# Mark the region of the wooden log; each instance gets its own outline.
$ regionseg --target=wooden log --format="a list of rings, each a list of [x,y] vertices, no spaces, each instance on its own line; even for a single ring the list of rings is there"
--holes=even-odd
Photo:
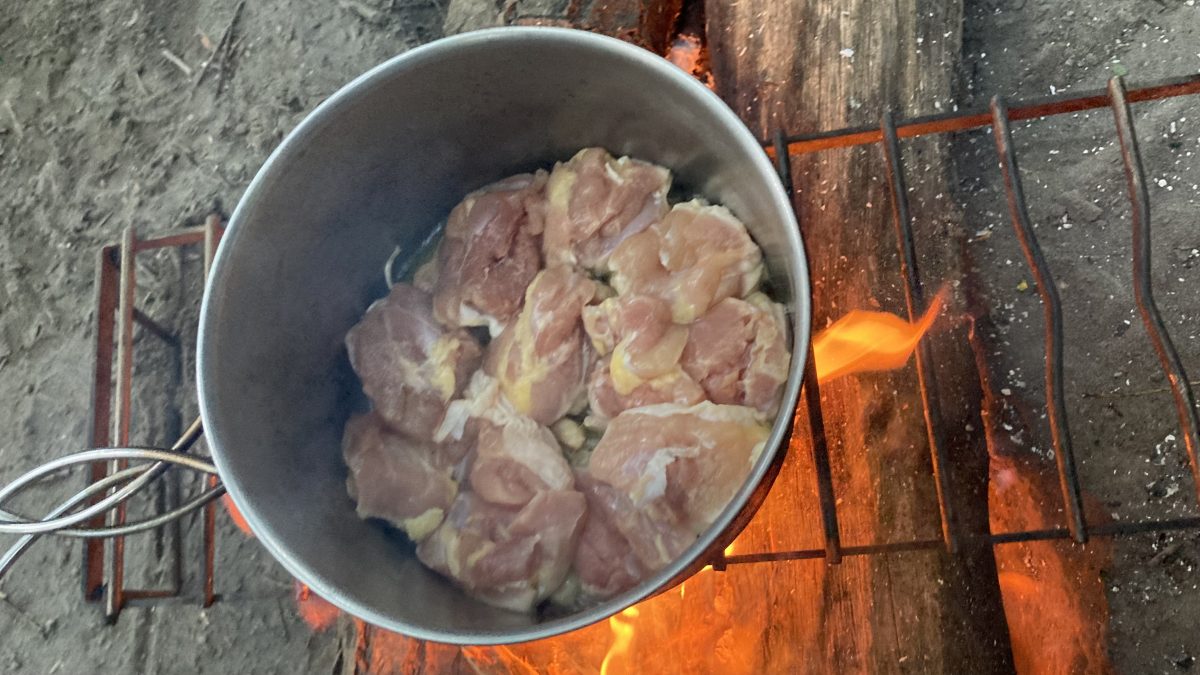
[[[1022,674],[1093,673],[1100,675],[1115,672],[1108,653],[1110,612],[1102,573],[1112,564],[1113,542],[1094,537],[1085,547],[1068,540],[1022,542],[996,546],[995,556],[1016,669]],[[996,384],[1003,381],[989,356],[997,349],[996,331],[977,288],[972,283],[969,302],[972,319],[971,341],[983,390],[983,420],[990,456],[989,511],[992,532],[1001,533],[1062,528],[1065,518],[1055,462],[1036,453],[1035,447],[1049,447],[1046,424],[1020,392],[1006,397]],[[1101,502],[1085,491],[1083,502],[1087,522],[1094,524],[1111,523],[1111,518]]]
[[[488,27],[508,25],[554,25],[580,28],[620,38],[661,54],[665,53],[670,35],[682,7],[682,0],[502,0],[450,0],[443,30],[448,35]]]
[[[847,559],[838,567],[816,564],[769,570],[765,595],[772,601],[768,624],[787,627],[767,635],[762,646],[769,670],[796,672],[1011,672],[1012,661],[991,549],[985,540],[988,466],[979,417],[980,389],[963,325],[943,326],[930,338],[939,387],[932,392],[939,405],[953,488],[948,495],[957,520],[950,525],[960,541],[957,554],[919,552]],[[949,106],[951,81],[959,50],[961,8],[957,0],[734,2],[708,0],[705,7],[716,90],[761,138],[782,127],[795,134],[879,123],[885,110],[901,116],[935,112]],[[845,378],[821,388],[844,542],[849,545],[938,537],[938,508],[915,373],[910,370]],[[814,284],[814,326],[819,329],[852,308],[881,309],[902,314],[905,306],[886,173],[879,145],[794,157],[797,204]],[[961,234],[949,195],[947,147],[935,139],[904,144],[920,269],[930,294],[943,281],[962,277]],[[821,546],[819,538],[793,535],[798,526],[811,533],[819,521],[812,498],[786,486],[810,486],[815,480],[802,427],[776,488],[739,543],[755,550]],[[961,316],[962,301],[956,298],[949,313]]]

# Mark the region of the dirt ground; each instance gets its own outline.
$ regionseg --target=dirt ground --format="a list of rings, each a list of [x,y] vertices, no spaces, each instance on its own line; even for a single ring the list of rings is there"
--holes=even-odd
[[[214,64],[199,87],[192,82],[232,18],[237,0],[6,0],[0,17],[0,291],[0,483],[46,459],[83,448],[86,442],[95,251],[130,225],[146,236],[201,222],[212,209],[229,213],[261,162],[303,115],[344,83],[383,60],[440,35],[443,9],[433,0],[370,3],[311,0],[257,0],[246,2],[222,76]],[[333,635],[313,635],[295,614],[290,577],[255,543],[244,539],[221,514],[216,588],[224,599],[203,612],[198,605],[198,529],[185,523],[185,597],[176,602],[125,609],[115,627],[104,628],[99,606],[84,604],[80,591],[81,546],[59,541],[39,542],[0,585],[0,671],[42,673],[331,672],[338,655]],[[172,351],[148,333],[138,331],[133,443],[166,445],[196,413],[192,355],[200,273],[199,251],[139,256],[139,305],[156,320],[183,331],[183,348]],[[152,563],[154,537],[138,537],[130,546],[131,584],[165,586],[170,578],[166,566]],[[167,49],[193,71],[191,78],[163,55]],[[45,511],[50,502],[30,500],[27,511]]]
[[[230,22],[237,0],[7,0],[0,14],[0,428],[0,483],[44,460],[85,446],[95,250],[130,225],[147,235],[201,222],[211,210],[230,212],[256,169],[287,131],[334,89],[381,60],[440,35],[445,0],[259,0],[245,4],[228,59],[194,87],[195,75]],[[1086,487],[1120,520],[1193,515],[1197,509],[1169,396],[1133,307],[1129,281],[1129,216],[1109,112],[1019,126],[1015,132],[1034,220],[1061,287],[1067,315],[1067,386],[1071,425]],[[98,606],[84,604],[79,591],[80,545],[42,541],[0,585],[0,669],[4,672],[331,672],[338,657],[332,635],[314,634],[296,617],[287,573],[220,517],[218,590],[224,599],[209,610],[198,609],[196,528],[184,524],[185,596],[177,601],[126,609],[116,626],[104,628]],[[1200,9],[1193,0],[967,0],[962,106],[985,105],[989,94],[1024,97],[1102,87],[1111,74],[1127,74],[1131,83],[1195,72],[1200,64]],[[1113,614],[1111,652],[1121,673],[1188,671],[1200,652],[1200,535],[1150,535],[1121,541],[1108,583]],[[1154,200],[1156,291],[1186,365],[1200,375],[1199,233],[1194,226],[1200,179],[1200,108],[1193,99],[1135,108]],[[1040,386],[1040,309],[1008,220],[987,133],[958,138],[960,189],[976,263],[999,321],[998,349],[1011,371],[1007,387],[1036,399]],[[139,262],[140,304],[150,316],[181,331],[183,346],[176,350],[139,331],[133,442],[164,445],[195,415],[192,355],[199,275],[199,251],[141,256]],[[151,548],[172,543],[170,532],[131,545],[131,576],[138,585],[165,585],[170,576]],[[190,76],[163,54],[166,50],[194,72]],[[44,510],[50,502],[32,499],[25,509]]]

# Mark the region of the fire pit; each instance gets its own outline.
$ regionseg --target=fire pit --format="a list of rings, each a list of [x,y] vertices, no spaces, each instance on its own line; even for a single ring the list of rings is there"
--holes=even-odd
[[[890,210],[900,270],[898,285],[910,322],[917,322],[933,297],[925,282],[949,280],[921,274],[922,252],[931,242],[914,232],[906,177],[914,169],[904,156],[902,140],[990,126],[1011,212],[1012,225],[1045,310],[1047,420],[1026,420],[1044,426],[1053,444],[1053,462],[1011,453],[995,403],[1000,394],[988,372],[987,346],[965,340],[970,321],[952,335],[934,333],[917,351],[913,405],[903,412],[925,436],[909,442],[929,458],[925,484],[903,486],[932,496],[933,511],[912,515],[919,536],[863,537],[862,504],[876,495],[857,491],[843,472],[848,448],[840,426],[827,430],[830,417],[841,419],[846,408],[836,384],[822,392],[815,371],[809,371],[790,451],[803,470],[784,471],[765,517],[789,518],[814,537],[798,537],[777,528],[751,532],[678,589],[615,616],[610,621],[555,640],[503,648],[454,648],[418,642],[344,619],[344,664],[368,673],[409,666],[487,671],[600,668],[605,673],[646,661],[657,648],[686,660],[663,663],[664,670],[754,664],[760,669],[797,666],[800,656],[779,651],[763,656],[760,627],[791,619],[804,624],[805,598],[790,599],[797,607],[764,606],[761,598],[789,597],[791,588],[820,586],[805,581],[824,574],[809,559],[847,566],[871,566],[883,555],[928,551],[952,561],[974,560],[971,552],[984,549],[996,558],[989,577],[975,580],[1002,596],[1013,660],[1025,668],[1037,657],[1047,669],[1083,649],[1086,659],[1104,659],[1078,646],[1103,641],[1106,606],[1096,571],[1105,563],[1107,537],[1200,527],[1199,517],[1111,521],[1090,502],[1074,461],[1062,371],[1062,315],[1051,268],[1042,256],[1024,196],[1009,123],[1109,107],[1122,148],[1134,218],[1134,273],[1139,311],[1178,408],[1182,442],[1196,473],[1197,421],[1192,391],[1158,313],[1149,282],[1149,200],[1128,105],[1200,93],[1200,78],[1190,77],[1127,89],[1119,78],[1107,90],[1021,102],[997,100],[989,110],[960,111],[906,120],[884,114],[879,125],[800,135],[781,129],[762,142],[789,188],[798,172],[790,165],[854,147],[873,147],[882,154],[877,175],[890,199],[873,207]],[[982,523],[966,502],[978,497],[978,472],[961,461],[962,431],[949,425],[962,414],[941,392],[958,384],[939,367],[949,337],[978,359],[980,425],[971,431],[987,432],[985,485],[990,482],[990,509]],[[131,235],[102,254],[97,337],[101,350],[136,321],[151,328],[124,299],[120,279],[134,252],[151,245]],[[131,592],[123,587],[119,539],[112,543],[110,578],[104,578],[102,543],[88,542],[88,598],[106,594],[110,618],[115,619],[125,601],[171,594],[177,590]],[[1066,627],[1058,615],[1030,612],[1031,602],[1050,591],[1061,593],[1049,604],[1073,616],[1094,616],[1096,625],[1069,627],[1068,646],[1057,655],[1028,637],[1047,622]],[[298,589],[298,603],[314,627],[335,621],[310,591]],[[100,395],[97,400],[95,445],[105,445],[110,411]],[[803,228],[820,199],[817,191],[808,188],[797,197]],[[117,392],[127,385],[131,354],[122,357],[117,341]],[[1030,576],[1021,561],[1032,556],[1047,561],[1040,577]],[[97,361],[97,382],[110,377],[111,351]],[[217,219],[206,230],[185,233],[192,240],[219,235]],[[950,312],[970,315],[970,302],[958,297]],[[211,603],[213,582],[209,563],[204,598]],[[1087,542],[1087,547],[1058,547],[1053,541]],[[118,403],[115,416],[119,425],[126,409]],[[94,481],[107,473],[95,465]],[[181,237],[160,244],[185,243]]]

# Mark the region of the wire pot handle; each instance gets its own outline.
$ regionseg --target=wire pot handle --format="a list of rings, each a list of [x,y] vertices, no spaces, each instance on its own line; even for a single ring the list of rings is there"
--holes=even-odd
[[[170,449],[143,447],[98,448],[75,453],[51,460],[26,472],[0,489],[0,534],[22,535],[0,558],[0,579],[6,574],[16,561],[40,536],[48,534],[77,538],[100,538],[119,537],[155,528],[182,517],[220,497],[226,490],[218,481],[175,508],[134,521],[117,523],[109,517],[100,525],[92,525],[97,517],[110,513],[165,474],[171,468],[184,469],[211,476],[217,476],[217,469],[209,458],[188,454],[188,450],[202,434],[201,422],[197,418]],[[80,466],[91,466],[98,462],[107,462],[110,472],[69,497],[42,517],[35,517],[9,510],[8,503],[54,474]]]

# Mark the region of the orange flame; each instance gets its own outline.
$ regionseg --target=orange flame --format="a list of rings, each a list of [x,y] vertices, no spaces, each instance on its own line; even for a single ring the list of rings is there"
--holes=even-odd
[[[613,643],[603,659],[600,669],[600,675],[608,675],[610,666],[614,657],[623,656],[629,651],[633,638],[635,630],[632,620],[637,618],[640,613],[639,609],[635,606],[624,609],[619,615],[610,617],[609,621],[613,636]],[[630,621],[625,621],[620,617],[627,617]]]
[[[327,601],[311,591],[309,587],[297,581],[295,585],[295,596],[298,609],[302,619],[315,631],[323,631],[333,625],[340,613],[338,609]]]
[[[931,327],[945,303],[945,288],[933,300],[920,320],[914,324],[888,313],[858,310],[851,311],[816,336],[812,342],[818,382],[822,383],[842,376],[861,372],[896,369],[904,366],[916,348],[921,338]]]

